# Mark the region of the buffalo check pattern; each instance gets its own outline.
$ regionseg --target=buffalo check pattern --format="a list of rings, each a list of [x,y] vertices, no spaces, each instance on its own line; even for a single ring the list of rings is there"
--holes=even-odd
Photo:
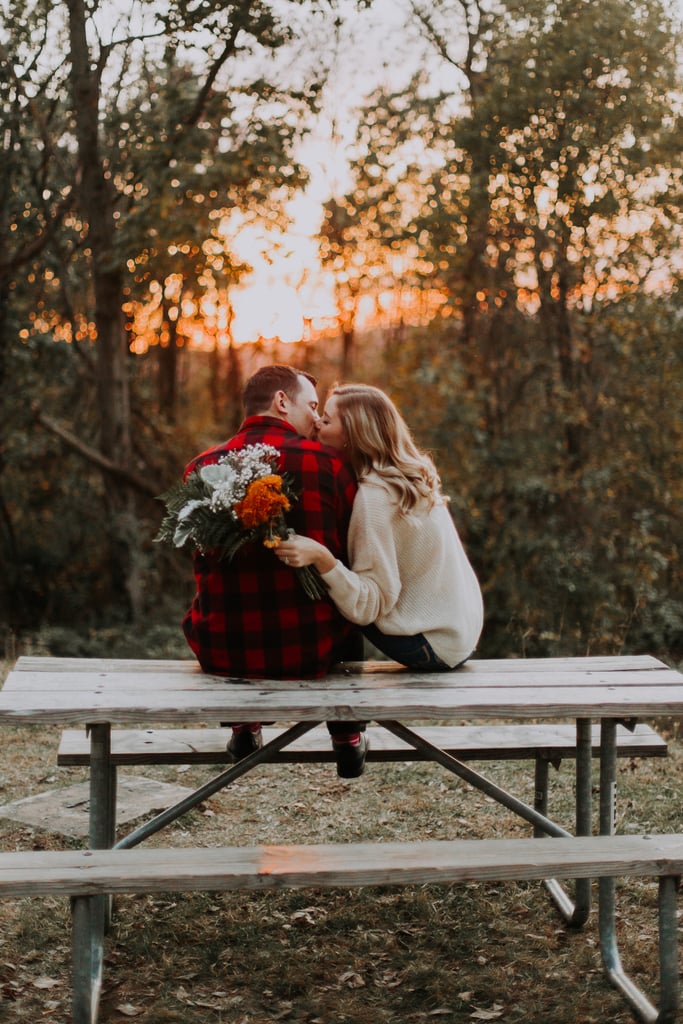
[[[304,592],[293,569],[282,564],[272,551],[255,542],[241,549],[231,561],[197,553],[193,554],[196,594],[183,620],[184,633],[203,670],[213,674],[259,678],[322,677],[336,661],[342,660],[355,632],[329,599],[313,601]],[[295,531],[325,544],[335,556],[345,560],[348,523],[357,486],[352,471],[335,450],[299,436],[287,422],[273,417],[255,416],[247,418],[236,435],[225,443],[201,453],[186,466],[185,476],[198,467],[218,461],[223,453],[257,443],[269,444],[280,452],[280,471],[291,479],[294,491],[299,495],[285,519]]]

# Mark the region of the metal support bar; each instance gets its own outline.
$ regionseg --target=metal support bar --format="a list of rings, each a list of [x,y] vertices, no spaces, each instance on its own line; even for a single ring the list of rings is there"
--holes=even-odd
[[[588,836],[592,834],[592,740],[591,719],[577,719],[576,780],[576,834]],[[544,883],[554,903],[568,925],[575,928],[580,928],[586,923],[590,915],[591,905],[591,879],[575,879],[575,898],[573,902],[563,887],[556,879],[549,879]],[[536,777],[536,807],[547,815],[548,767],[546,760],[544,773],[537,758]],[[543,806],[538,806],[539,799],[543,801]],[[535,835],[540,835],[540,831],[536,828]]]
[[[659,915],[659,955],[660,977],[660,1009],[656,1024],[673,1024],[677,1020],[680,1003],[679,961],[678,942],[677,896],[681,878],[661,876],[659,880],[658,907]]]
[[[615,914],[615,899],[616,883],[614,878],[599,879],[599,928],[602,957],[607,976],[613,986],[622,994],[637,1016],[646,1024],[674,1024],[678,1016],[679,997],[676,904],[676,879],[664,877],[660,879],[659,904],[660,1011],[659,1012],[623,969],[617,942]],[[600,780],[600,834],[612,836],[615,832],[616,751],[616,720],[603,719],[601,725]]]
[[[102,937],[93,927],[93,912],[97,913],[96,903],[99,897],[80,896],[71,899],[72,923],[72,1016],[73,1024],[95,1024],[97,1018],[101,980],[101,965],[103,956]]]
[[[532,824],[536,835],[570,836],[571,834],[547,818],[548,762],[542,758],[536,758],[535,791],[535,806],[532,808],[459,761],[397,722],[382,721],[382,725],[389,731],[409,743],[446,768]],[[592,823],[592,795],[591,788],[592,752],[591,721],[577,719],[577,834],[590,835]],[[548,879],[545,884],[557,908],[567,923],[573,927],[579,928],[589,919],[591,903],[591,879],[580,879],[575,882],[575,903],[556,879]]]
[[[114,838],[111,831],[115,814],[112,810],[114,796],[112,792],[111,739],[111,727],[107,723],[87,726],[90,737],[91,752],[90,757],[90,794],[89,837],[90,847],[94,849],[106,849],[111,847]]]
[[[571,837],[570,833],[530,806],[423,738],[397,721],[382,720],[380,724],[390,732],[425,754],[428,759],[435,761],[470,784],[548,835]]]
[[[100,927],[101,897],[87,896],[78,896],[71,899],[72,924],[72,1024],[96,1024],[102,983],[102,972],[104,936]]]
[[[78,925],[74,924],[74,957],[78,956],[80,965],[78,983],[74,980],[74,1024],[89,1024],[97,1019],[99,999],[102,983],[105,934],[110,924],[112,900],[110,896],[104,895],[88,899],[83,906],[78,899],[74,904],[74,920],[78,919]],[[114,841],[115,803],[114,771],[111,764],[111,726],[107,723],[86,726],[91,738],[90,775],[89,844],[92,849],[109,849]]]
[[[114,845],[114,849],[126,849],[131,848],[153,835],[261,763],[268,762],[273,755],[321,723],[319,722],[303,722],[295,725],[277,736],[263,747],[249,755],[196,790],[196,791],[144,824]]]

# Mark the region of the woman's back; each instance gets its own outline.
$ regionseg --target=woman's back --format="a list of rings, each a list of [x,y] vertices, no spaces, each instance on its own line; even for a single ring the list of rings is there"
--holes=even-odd
[[[331,588],[331,595],[343,614],[359,625],[374,623],[381,632],[393,635],[425,634],[439,657],[449,665],[455,665],[471,654],[479,638],[483,622],[483,605],[479,585],[444,500],[432,503],[423,498],[412,512],[402,512],[394,489],[375,472],[370,472],[360,483],[354,504],[349,531],[349,553],[351,572],[339,563],[325,578]]]

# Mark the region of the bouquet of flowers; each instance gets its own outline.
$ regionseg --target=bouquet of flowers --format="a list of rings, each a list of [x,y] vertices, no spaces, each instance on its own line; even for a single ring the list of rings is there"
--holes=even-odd
[[[271,446],[259,443],[238,450],[226,452],[216,463],[205,465],[193,471],[183,483],[175,486],[160,497],[168,509],[154,541],[171,543],[179,549],[189,542],[201,553],[213,553],[219,558],[231,559],[245,544],[260,540],[265,547],[274,548],[293,531],[286,526],[285,515],[295,497],[289,480],[277,471],[278,451]],[[314,566],[294,569],[309,598],[318,599],[326,595],[327,587]]]

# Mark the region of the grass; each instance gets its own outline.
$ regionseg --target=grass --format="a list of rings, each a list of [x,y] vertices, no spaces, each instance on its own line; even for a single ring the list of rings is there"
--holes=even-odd
[[[114,929],[108,943],[100,1022],[134,1020],[146,1024],[257,1024],[279,1021],[313,1024],[407,1024],[435,1021],[457,1024],[474,1021],[533,1022],[540,1024],[625,1024],[634,1018],[602,973],[594,917],[580,933],[566,929],[541,886],[532,883],[258,893],[192,894],[118,899]],[[220,843],[350,841],[364,839],[446,838],[528,833],[527,826],[435,765],[371,765],[359,781],[339,781],[331,766],[285,766],[261,769],[215,796],[152,843],[208,846]],[[0,1020],[5,1024],[66,1024],[70,1020],[69,917],[66,900],[0,901]],[[619,831],[681,831],[683,749],[673,723],[663,723],[671,739],[669,759],[619,762]],[[56,768],[56,728],[0,728],[0,803],[85,779],[83,770]],[[656,885],[646,879],[619,884],[619,932],[625,968],[657,999]],[[0,818],[1,849],[60,848],[69,840]],[[482,772],[531,802],[533,774],[529,763],[483,766]],[[570,828],[573,810],[572,765],[552,772],[551,814]],[[190,786],[214,775],[211,768],[137,768],[133,772]]]

